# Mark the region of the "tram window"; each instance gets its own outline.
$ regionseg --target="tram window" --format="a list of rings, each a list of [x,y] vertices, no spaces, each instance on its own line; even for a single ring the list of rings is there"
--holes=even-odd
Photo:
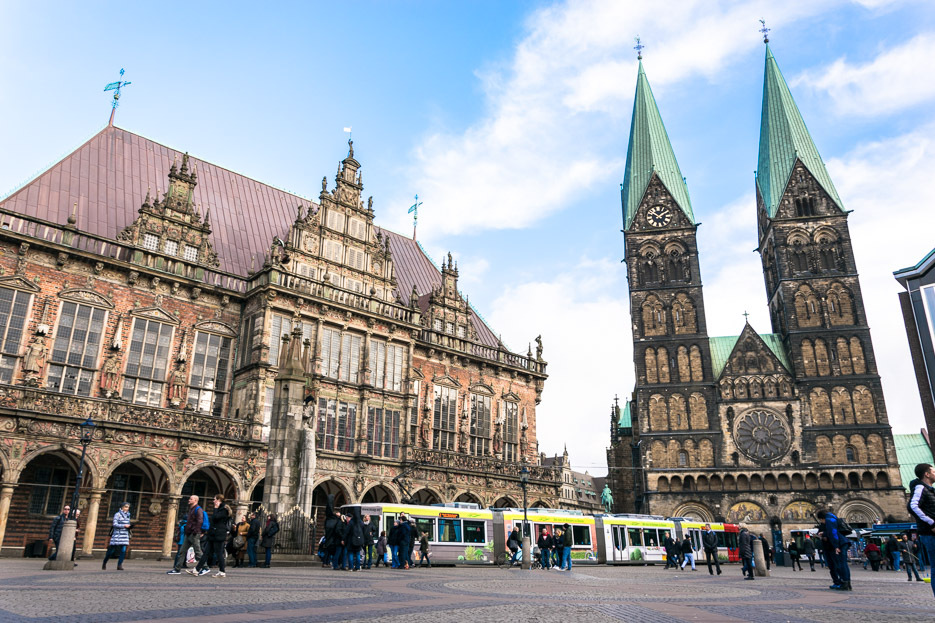
[[[463,520],[464,538],[464,542],[469,543],[486,543],[486,524],[482,521]]]
[[[611,529],[613,539],[614,549],[622,549],[620,541],[620,529],[616,526],[612,526]]]
[[[439,542],[461,542],[461,521],[457,519],[451,519],[439,518]]]
[[[641,529],[637,528],[627,528],[628,540],[630,546],[641,546],[643,545]]]
[[[393,514],[388,514],[384,515],[384,520],[385,530],[388,536],[390,531],[393,527],[394,523],[396,520],[396,513]]]
[[[435,537],[435,518],[415,518],[418,534],[417,538],[421,538],[421,534],[424,532],[428,534],[428,540],[434,542],[438,540]]]
[[[586,525],[572,525],[573,535],[573,544],[579,546],[591,546],[591,540],[590,527]]]
[[[701,540],[701,535],[700,531],[696,530],[692,530],[690,533],[693,547],[694,550],[699,551],[702,549]]]
[[[643,531],[646,546],[655,547],[659,547],[659,538],[656,529],[644,529]]]

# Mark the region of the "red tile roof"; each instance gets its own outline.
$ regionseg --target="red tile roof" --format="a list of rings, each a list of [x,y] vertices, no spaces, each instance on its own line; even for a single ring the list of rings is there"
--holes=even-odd
[[[135,220],[148,188],[154,197],[167,189],[169,168],[183,153],[121,128],[109,126],[99,132],[73,152],[1,201],[0,208],[24,217],[65,225],[77,202],[77,230],[114,241],[120,231]],[[189,166],[197,166],[197,184],[194,191],[194,201],[202,215],[210,208],[211,240],[220,260],[219,270],[243,277],[260,267],[274,237],[284,238],[295,218],[298,204],[318,208],[317,203],[191,156]],[[389,239],[401,299],[407,306],[413,284],[419,289],[421,307],[426,308],[428,292],[441,284],[440,272],[414,240],[380,228]],[[472,309],[472,322],[482,344],[496,348],[498,339]]]

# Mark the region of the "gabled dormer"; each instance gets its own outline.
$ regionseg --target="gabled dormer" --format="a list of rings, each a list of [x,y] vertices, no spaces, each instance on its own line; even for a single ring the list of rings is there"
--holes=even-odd
[[[459,350],[471,350],[473,342],[477,340],[476,332],[470,320],[470,308],[466,299],[462,297],[458,290],[458,268],[449,251],[446,264],[444,259],[441,268],[442,283],[428,294],[428,306],[426,312],[426,323],[430,331],[434,333],[433,341]]]
[[[722,399],[754,400],[761,399],[765,400],[793,397],[793,382],[790,365],[780,336],[773,334],[759,335],[747,322],[739,336],[713,337],[709,339],[714,374],[719,386]]]
[[[180,168],[176,162],[172,164],[168,177],[168,189],[160,200],[158,191],[154,202],[148,190],[137,219],[118,234],[117,239],[135,247],[130,258],[130,262],[178,275],[199,279],[203,278],[205,267],[216,268],[221,264],[211,242],[210,209],[201,218],[193,201],[193,194],[197,181],[197,174],[194,166],[189,170],[189,156],[184,154]]]

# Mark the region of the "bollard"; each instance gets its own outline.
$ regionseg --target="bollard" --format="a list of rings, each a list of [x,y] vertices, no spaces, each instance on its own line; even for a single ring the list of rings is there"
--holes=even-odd
[[[531,567],[531,540],[529,536],[525,536],[522,541],[522,570],[529,570]]]
[[[75,564],[72,562],[71,557],[75,542],[77,527],[77,522],[73,519],[65,520],[59,542],[59,546],[56,551],[56,559],[53,561],[47,561],[42,570],[74,570]]]
[[[754,539],[753,544],[755,575],[760,577],[769,576],[769,572],[766,567],[765,555],[762,542],[758,539]]]

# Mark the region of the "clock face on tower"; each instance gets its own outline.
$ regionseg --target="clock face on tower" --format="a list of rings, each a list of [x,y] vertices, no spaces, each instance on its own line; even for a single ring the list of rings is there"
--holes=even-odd
[[[669,224],[672,219],[672,213],[667,207],[659,205],[651,208],[647,211],[647,220],[650,225],[654,227],[662,227]]]

